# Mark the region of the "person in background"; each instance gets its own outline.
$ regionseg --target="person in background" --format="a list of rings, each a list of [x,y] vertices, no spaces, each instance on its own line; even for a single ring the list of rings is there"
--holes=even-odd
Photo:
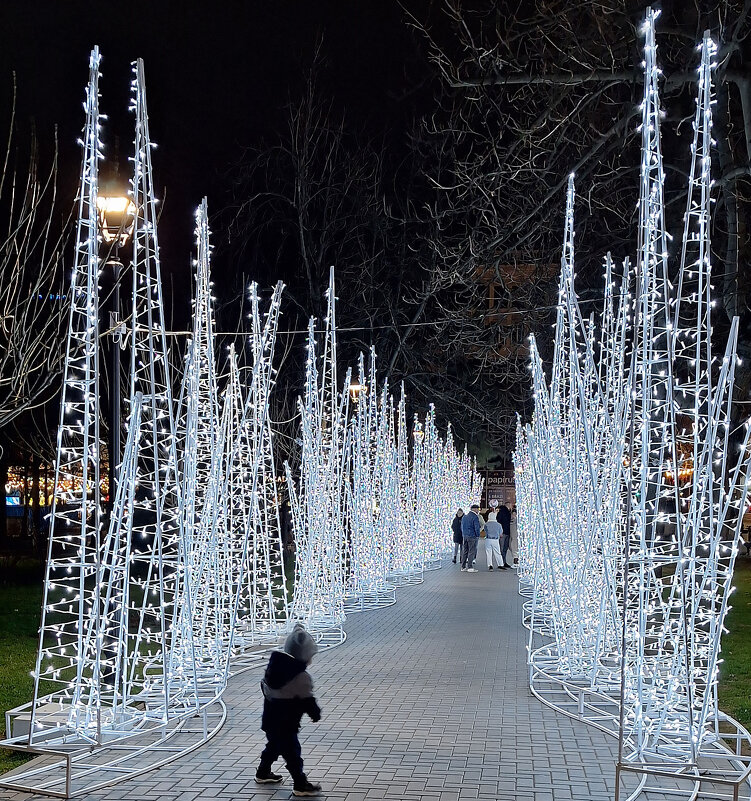
[[[462,517],[464,516],[464,512],[462,508],[459,508],[453,521],[452,522],[452,527],[454,548],[454,552],[452,561],[455,565],[457,562],[457,556],[461,555],[461,550],[463,545],[462,524]]]
[[[471,572],[477,572],[474,566],[481,529],[481,525],[479,515],[479,504],[473,504],[468,514],[464,515],[461,525],[463,538],[462,563],[461,564],[462,571]]]
[[[517,559],[518,549],[517,509],[515,504],[511,509],[510,526],[510,541],[509,545],[510,557],[508,564],[509,567],[516,568],[515,561]]]
[[[503,563],[503,567],[509,567],[506,561],[506,557],[509,547],[511,528],[511,513],[507,506],[504,504],[499,507],[497,514],[497,522],[502,526],[501,552]]]
[[[496,518],[496,513],[490,510],[485,527],[486,537],[484,541],[485,547],[486,558],[488,566],[488,570],[493,571],[493,562],[500,569],[505,569],[502,564],[502,560],[499,540],[502,533],[502,529]]]

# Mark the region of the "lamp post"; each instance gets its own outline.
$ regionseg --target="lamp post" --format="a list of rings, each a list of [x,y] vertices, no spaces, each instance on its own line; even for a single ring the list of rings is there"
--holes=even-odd
[[[109,505],[111,511],[115,493],[117,474],[120,458],[120,352],[124,326],[120,319],[120,274],[123,266],[119,258],[119,249],[126,245],[132,235],[137,209],[133,202],[125,196],[117,195],[100,195],[97,200],[100,240],[110,246],[108,255],[104,266],[112,268],[113,282],[113,309],[110,313],[109,326],[111,338],[111,368],[112,372],[110,394],[109,483]]]
[[[365,385],[355,381],[352,381],[349,386],[349,393],[352,401],[356,404],[359,400],[362,394],[367,394],[367,388]]]

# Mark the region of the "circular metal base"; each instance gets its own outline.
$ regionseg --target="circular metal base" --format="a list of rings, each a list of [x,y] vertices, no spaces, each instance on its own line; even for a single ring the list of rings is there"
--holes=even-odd
[[[123,782],[167,764],[193,751],[215,736],[226,720],[227,710],[221,698],[217,697],[193,713],[163,721],[144,719],[127,735],[114,736],[96,747],[87,739],[62,743],[52,734],[43,745],[31,746],[23,742],[28,735],[21,735],[1,742],[2,747],[40,757],[0,777],[0,787],[15,790],[63,798],[86,796],[97,790]]]
[[[320,648],[330,648],[344,643],[346,639],[346,633],[341,625],[324,628],[310,628],[309,633],[313,636]]]
[[[376,590],[367,591],[357,596],[353,596],[345,597],[344,605],[345,613],[350,614],[363,611],[373,610],[390,606],[396,603],[396,588],[392,583]]]
[[[658,751],[643,754],[639,760],[626,761],[617,766],[617,786],[616,801],[662,801],[672,798],[694,801],[699,799],[737,801],[751,798],[751,757],[742,755],[742,750],[751,753],[751,736],[745,728],[724,713],[719,713],[716,718],[708,723],[697,764],[691,764],[689,753],[682,757],[674,756],[681,751],[666,738]],[[613,737],[619,737],[620,721],[620,664],[598,664],[596,684],[592,682],[590,671],[578,678],[562,673],[559,669],[559,659],[554,644],[547,644],[532,652],[530,660],[530,690],[540,701],[560,713],[588,724]]]
[[[405,586],[410,586],[422,583],[424,579],[421,568],[420,570],[389,573],[386,579],[396,587]]]

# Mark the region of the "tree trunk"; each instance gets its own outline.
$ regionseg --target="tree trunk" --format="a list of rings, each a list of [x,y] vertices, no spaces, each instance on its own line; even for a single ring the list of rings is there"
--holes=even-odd
[[[28,469],[28,463],[24,453],[23,476],[22,507],[21,540],[24,547],[27,544],[29,536],[29,509],[28,500],[29,492]]]
[[[6,485],[8,478],[8,469],[6,460],[3,456],[0,460],[0,546],[4,545],[7,541],[7,508]]]
[[[41,517],[40,494],[40,460],[37,456],[33,457],[32,478],[32,504],[33,530],[32,534],[35,551],[39,552],[41,549]]]

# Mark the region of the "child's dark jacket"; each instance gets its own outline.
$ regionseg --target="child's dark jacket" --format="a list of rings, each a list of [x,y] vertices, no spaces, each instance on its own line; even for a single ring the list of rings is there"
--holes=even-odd
[[[313,679],[306,670],[307,664],[283,652],[272,651],[261,685],[264,696],[264,705],[262,719],[262,728],[265,732],[292,731],[298,731],[303,714],[308,714],[315,723],[320,719],[321,711],[313,695]]]

